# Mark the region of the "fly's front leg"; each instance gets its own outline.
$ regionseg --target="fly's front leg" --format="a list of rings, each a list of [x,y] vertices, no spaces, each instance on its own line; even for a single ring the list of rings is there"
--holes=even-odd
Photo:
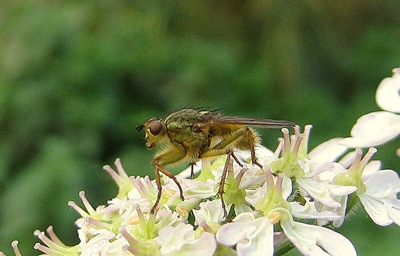
[[[156,164],[155,168],[156,167],[155,173],[156,183],[158,191],[156,201],[151,209],[150,213],[153,214],[155,210],[155,209],[158,205],[161,197],[162,189],[160,175]]]
[[[161,197],[162,191],[160,172],[173,180],[177,186],[179,190],[182,201],[184,200],[183,191],[181,186],[179,182],[176,178],[175,175],[163,168],[164,164],[165,165],[176,163],[185,158],[186,154],[186,149],[182,150],[177,148],[173,148],[153,158],[152,163],[155,168],[155,174],[158,191],[157,197],[156,201],[151,209],[151,213],[154,213],[155,209],[159,203]]]

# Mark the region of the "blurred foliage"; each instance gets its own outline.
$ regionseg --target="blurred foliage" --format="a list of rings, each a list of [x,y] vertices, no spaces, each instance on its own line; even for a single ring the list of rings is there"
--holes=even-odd
[[[67,204],[70,199],[79,202],[78,192],[82,189],[95,207],[116,195],[116,188],[111,179],[101,168],[105,164],[112,164],[116,157],[120,157],[129,175],[154,174],[150,162],[153,153],[144,148],[143,134],[135,134],[134,126],[153,116],[159,117],[185,106],[220,108],[225,114],[291,120],[303,125],[312,123],[314,127],[310,143],[312,147],[332,137],[347,136],[356,119],[363,114],[378,110],[374,98],[376,87],[383,78],[391,75],[392,68],[400,66],[400,21],[398,1],[359,0],[353,1],[170,1],[13,1],[0,2],[0,197],[2,204],[0,210],[0,249],[9,253],[11,240],[18,239],[23,253],[33,255],[33,244],[38,241],[32,234],[35,229],[43,230],[53,224],[56,232],[68,245],[79,242],[73,222],[79,217]],[[385,255],[395,255],[399,234],[399,227],[379,228],[365,223],[371,221],[363,216],[362,222],[350,221],[344,229],[345,234],[354,239],[360,255],[380,255],[384,240]],[[399,139],[379,148],[376,158],[383,160],[385,167],[400,170],[400,160],[394,156]],[[280,131],[262,131],[265,145],[274,149]],[[381,235],[379,245],[374,244],[377,234]]]

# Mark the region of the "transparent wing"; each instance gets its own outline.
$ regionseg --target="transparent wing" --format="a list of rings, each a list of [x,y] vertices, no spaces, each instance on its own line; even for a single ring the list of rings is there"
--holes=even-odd
[[[227,116],[220,114],[214,114],[208,118],[207,123],[210,125],[217,124],[215,125],[222,124],[234,124],[250,126],[254,127],[267,128],[279,128],[292,127],[296,125],[296,123],[289,121],[278,120],[268,119],[262,119],[252,118],[237,116]]]

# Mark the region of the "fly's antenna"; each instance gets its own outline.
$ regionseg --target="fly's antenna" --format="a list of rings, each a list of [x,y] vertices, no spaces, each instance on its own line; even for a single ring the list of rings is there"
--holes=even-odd
[[[138,132],[140,132],[145,126],[142,124],[140,124],[136,126],[135,130]]]

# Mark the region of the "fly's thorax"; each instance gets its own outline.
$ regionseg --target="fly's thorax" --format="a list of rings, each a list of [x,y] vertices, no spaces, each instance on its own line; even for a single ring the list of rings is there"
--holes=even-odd
[[[185,126],[190,126],[198,122],[200,122],[204,120],[204,118],[211,112],[205,111],[200,111],[193,109],[183,109],[169,115],[164,119],[167,126],[171,124],[175,123],[176,126],[184,127]]]
[[[181,127],[178,130],[176,127],[170,130],[168,125],[167,130],[168,136],[170,140],[172,143],[176,143],[182,145],[186,150],[191,151],[199,150],[200,151],[207,149],[209,146],[209,137],[207,133],[202,130],[194,129],[193,130],[193,126]]]

